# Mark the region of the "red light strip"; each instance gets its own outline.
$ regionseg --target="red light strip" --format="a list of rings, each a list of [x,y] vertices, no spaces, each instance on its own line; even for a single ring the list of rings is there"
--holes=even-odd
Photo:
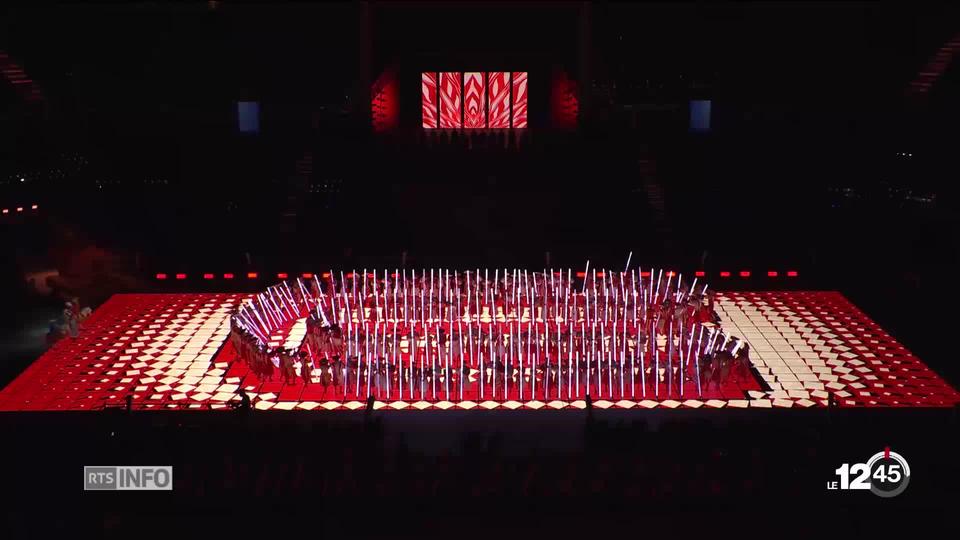
[[[748,270],[742,270],[737,273],[741,278],[748,278],[752,276],[752,272]],[[766,277],[778,277],[782,274],[775,270],[770,270],[766,272]],[[787,277],[798,277],[799,273],[795,269],[784,272]],[[731,271],[719,271],[719,277],[728,278],[732,276]],[[284,272],[276,273],[277,279],[289,279],[289,274]],[[706,277],[707,273],[703,270],[694,272],[694,276],[698,278]],[[248,272],[246,275],[248,279],[257,279],[260,275],[255,272]],[[308,272],[300,274],[303,279],[313,279],[315,274]],[[651,271],[639,271],[639,277],[646,278],[651,276]],[[169,278],[167,273],[157,273],[155,277],[160,280]],[[212,273],[203,273],[203,279],[215,279],[216,275]],[[181,280],[187,279],[187,274],[179,273],[173,276]],[[223,279],[234,279],[235,275],[231,273],[223,273]],[[673,271],[668,271],[664,273],[668,277],[674,277],[678,274]],[[604,271],[599,271],[594,274],[597,278],[604,278]],[[578,279],[586,276],[585,272],[580,271],[575,274]],[[330,278],[330,272],[322,272],[321,276],[325,279]],[[346,278],[350,279],[354,278],[354,272],[346,273]],[[399,273],[390,273],[390,278],[397,278]],[[10,213],[8,209],[2,209],[4,214]],[[555,272],[554,275],[563,275],[563,272]],[[373,278],[374,274],[369,272],[368,277]],[[17,209],[22,212],[22,207]]]

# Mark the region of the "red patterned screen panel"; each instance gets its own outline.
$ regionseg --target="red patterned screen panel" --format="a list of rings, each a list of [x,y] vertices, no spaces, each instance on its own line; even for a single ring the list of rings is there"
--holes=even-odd
[[[510,72],[492,72],[488,74],[488,84],[489,106],[488,127],[493,128],[510,128]]]
[[[423,72],[421,77],[422,125],[425,129],[441,128],[445,129],[458,128],[476,129],[481,128],[524,128],[528,127],[527,114],[527,72],[439,72]]]
[[[440,74],[440,128],[462,128],[462,100],[461,73],[457,72],[444,72]]]
[[[422,76],[421,92],[422,94],[422,128],[438,128],[438,120],[437,116],[438,110],[438,97],[437,74],[434,72],[423,72]]]
[[[513,100],[512,123],[512,127],[517,128],[527,128],[527,72],[512,72],[512,81],[513,89],[512,94]]]
[[[480,72],[466,72],[464,75],[464,128],[483,128],[487,127],[486,103],[486,91],[484,74]]]

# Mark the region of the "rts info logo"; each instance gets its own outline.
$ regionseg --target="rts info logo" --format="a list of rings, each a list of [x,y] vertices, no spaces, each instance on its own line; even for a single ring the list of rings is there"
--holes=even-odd
[[[910,469],[906,460],[900,455],[887,449],[872,456],[866,463],[842,464],[834,473],[840,477],[840,481],[831,481],[827,483],[827,490],[869,490],[876,495],[885,498],[895,497],[904,491],[909,483],[910,475]]]

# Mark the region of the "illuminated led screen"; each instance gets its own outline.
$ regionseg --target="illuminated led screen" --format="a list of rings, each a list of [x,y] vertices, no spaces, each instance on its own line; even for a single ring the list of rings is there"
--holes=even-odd
[[[462,127],[462,114],[463,114],[461,97],[462,91],[461,79],[462,73],[444,72],[440,74],[440,128],[458,128]]]
[[[423,128],[438,128],[438,92],[437,77],[436,73],[423,72],[422,75],[421,91],[422,95],[422,124]]]
[[[238,102],[238,125],[240,133],[259,133],[259,106],[258,102],[246,101]]]
[[[710,131],[711,125],[711,100],[690,100],[690,130],[702,132]]]
[[[512,72],[512,83],[513,87],[512,92],[513,101],[512,110],[512,127],[517,128],[527,128],[527,72]]]
[[[422,72],[421,78],[422,127],[427,129],[527,128],[527,72]]]

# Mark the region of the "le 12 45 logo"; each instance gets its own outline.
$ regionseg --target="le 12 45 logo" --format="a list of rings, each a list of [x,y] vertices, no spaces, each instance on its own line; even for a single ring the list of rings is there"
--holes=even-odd
[[[839,481],[831,481],[827,483],[827,490],[869,490],[876,495],[885,498],[895,497],[904,491],[909,483],[910,475],[910,469],[908,463],[900,454],[893,452],[888,447],[874,455],[865,463],[844,463],[834,472],[839,477]]]

